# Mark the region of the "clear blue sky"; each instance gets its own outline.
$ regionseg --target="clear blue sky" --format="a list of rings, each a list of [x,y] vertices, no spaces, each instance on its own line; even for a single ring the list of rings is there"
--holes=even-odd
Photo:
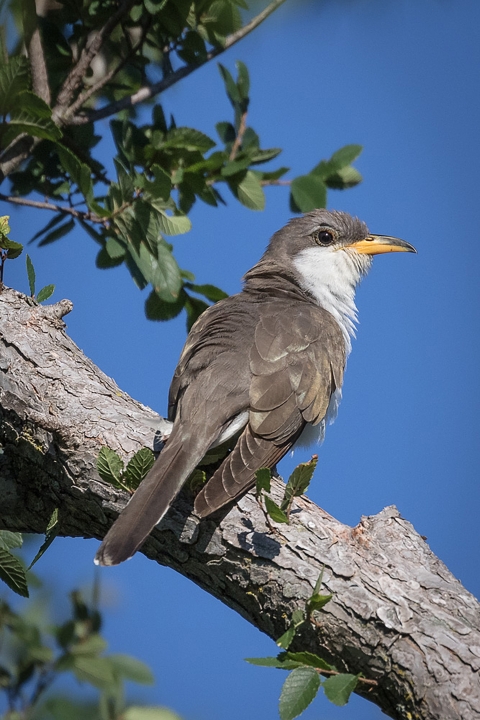
[[[400,236],[418,247],[418,255],[380,256],[357,295],[361,323],[348,365],[339,417],[327,433],[310,497],[336,517],[351,525],[393,503],[469,590],[480,597],[478,515],[480,510],[479,471],[480,388],[479,377],[480,276],[479,135],[480,3],[476,0],[331,0],[323,2],[288,2],[256,32],[223,56],[222,61],[233,70],[236,58],[248,63],[252,84],[250,122],[267,147],[284,147],[280,162],[292,168],[291,176],[309,171],[317,162],[348,142],[365,145],[358,165],[365,182],[349,192],[329,192],[329,207],[348,211],[364,219],[372,231]],[[140,553],[126,565],[101,573],[107,607],[106,634],[112,651],[132,653],[152,665],[158,683],[140,695],[147,702],[169,705],[189,720],[242,720],[247,717],[275,720],[283,673],[246,666],[242,657],[274,653],[274,644],[227,608],[171,571],[151,564]],[[76,306],[67,319],[68,331],[80,347],[129,394],[165,414],[169,382],[185,338],[184,317],[168,324],[150,324],[143,318],[143,298],[123,269],[99,271],[94,268],[95,246],[81,231],[44,249],[30,248],[40,284],[57,283],[54,299],[71,298]],[[239,290],[241,275],[258,260],[271,234],[289,218],[287,189],[270,188],[264,213],[251,212],[232,201],[219,211],[198,203],[192,212],[193,232],[174,240],[180,265],[195,271],[198,282],[212,282],[233,293]],[[166,111],[174,113],[178,125],[191,125],[213,135],[216,121],[230,119],[230,108],[215,64],[205,67],[161,97]],[[66,590],[92,582],[95,541],[57,540],[37,568]],[[356,697],[346,709],[338,709],[319,698],[305,714],[305,718],[373,720],[384,716],[371,704]],[[11,214],[12,239],[26,242],[48,217],[1,205],[1,214]],[[7,268],[6,283],[27,291],[24,263],[16,261]],[[285,461],[283,471],[287,474],[293,462]]]

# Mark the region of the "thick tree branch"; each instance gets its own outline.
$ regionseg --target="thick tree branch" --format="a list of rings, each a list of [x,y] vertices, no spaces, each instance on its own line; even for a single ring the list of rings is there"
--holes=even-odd
[[[35,0],[23,0],[22,5],[22,15],[24,31],[25,43],[30,66],[33,92],[43,99],[50,106],[51,97],[46,64],[42,44],[40,32],[37,21],[37,17]]]
[[[178,570],[231,607],[274,639],[283,633],[293,610],[304,606],[324,565],[322,592],[332,592],[334,597],[313,623],[305,623],[294,648],[318,652],[342,671],[362,674],[379,685],[359,691],[380,706],[385,713],[399,720],[480,720],[480,607],[393,506],[362,520],[356,528],[344,526],[304,497],[296,500],[290,525],[282,525],[272,534],[253,495],[249,494],[221,518],[198,521],[191,513],[191,499],[182,495],[142,549],[149,558]],[[0,295],[0,486],[0,526],[13,531],[43,532],[54,508],[59,507],[63,535],[101,538],[127,499],[125,494],[100,482],[94,462],[104,443],[126,457],[143,445],[151,446],[156,431],[163,427],[161,418],[126,395],[85,357],[64,332],[61,318],[72,307],[67,301],[44,307],[6,288]]]
[[[108,105],[98,110],[69,118],[68,123],[79,125],[97,121],[118,113],[122,110],[132,107],[159,94],[224,52],[242,39],[257,27],[286,0],[273,0],[265,9],[239,30],[227,37],[223,47],[218,47],[207,53],[206,58],[194,65],[186,65],[168,75],[158,82],[141,88],[135,93]]]

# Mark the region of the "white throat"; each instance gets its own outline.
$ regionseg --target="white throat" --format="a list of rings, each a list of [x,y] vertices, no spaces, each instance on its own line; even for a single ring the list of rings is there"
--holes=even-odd
[[[361,255],[353,251],[330,248],[311,247],[303,250],[297,255],[294,261],[295,268],[299,274],[301,286],[314,297],[319,306],[331,313],[338,323],[344,336],[347,355],[351,352],[351,338],[355,336],[355,331],[358,320],[355,302],[355,291],[357,286],[370,267],[372,259],[367,255]]]

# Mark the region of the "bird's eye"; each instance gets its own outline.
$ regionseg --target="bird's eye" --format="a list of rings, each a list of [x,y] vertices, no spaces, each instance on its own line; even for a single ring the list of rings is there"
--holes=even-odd
[[[325,246],[331,245],[336,240],[332,232],[328,230],[320,230],[315,233],[314,237],[315,241],[318,245]]]

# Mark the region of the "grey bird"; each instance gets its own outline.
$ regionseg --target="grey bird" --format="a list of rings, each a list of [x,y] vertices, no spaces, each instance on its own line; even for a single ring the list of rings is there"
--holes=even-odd
[[[166,513],[185,482],[209,449],[238,434],[238,439],[233,449],[196,497],[194,511],[201,519],[240,497],[255,484],[255,472],[262,467],[273,468],[297,441],[304,444],[323,437],[326,422],[334,420],[339,403],[346,359],[350,351],[357,315],[354,297],[356,286],[371,267],[373,255],[397,251],[416,252],[412,245],[395,237],[371,234],[364,223],[346,213],[321,209],[292,220],[274,235],[260,261],[245,274],[243,291],[217,303],[202,314],[190,331],[170,387],[168,418],[174,423],[167,443],[152,468],[107,534],[98,551],[94,562],[103,565],[115,565],[131,557]]]

